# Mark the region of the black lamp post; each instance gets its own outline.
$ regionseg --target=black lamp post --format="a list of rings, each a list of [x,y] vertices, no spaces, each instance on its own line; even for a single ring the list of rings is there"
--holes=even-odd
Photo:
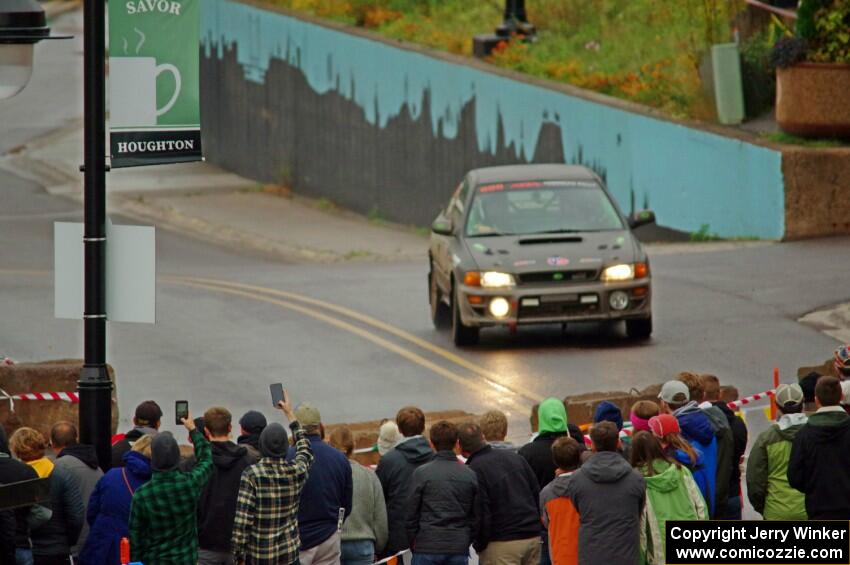
[[[84,365],[78,383],[80,402],[79,416],[81,441],[95,447],[101,467],[106,470],[110,465],[111,407],[112,385],[106,368],[105,250],[106,244],[105,217],[105,182],[106,162],[105,115],[105,0],[84,0],[84,238],[85,283],[84,304]],[[0,4],[0,99],[12,97],[23,89],[31,76],[34,44],[45,39],[60,39],[50,35],[44,11],[35,0],[3,0]]]

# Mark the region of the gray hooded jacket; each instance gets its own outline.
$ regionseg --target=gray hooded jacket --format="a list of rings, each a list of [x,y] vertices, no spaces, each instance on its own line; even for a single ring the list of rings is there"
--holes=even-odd
[[[640,558],[640,543],[639,528],[641,512],[645,502],[645,482],[643,477],[636,471],[617,452],[597,452],[573,475],[567,486],[566,494],[572,499],[580,517],[579,540],[579,565],[636,565]]]

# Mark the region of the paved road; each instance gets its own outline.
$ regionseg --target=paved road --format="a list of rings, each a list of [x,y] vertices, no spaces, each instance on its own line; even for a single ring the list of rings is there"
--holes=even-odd
[[[656,334],[651,342],[639,346],[624,339],[620,330],[597,336],[598,327],[545,328],[485,334],[481,347],[457,352],[446,335],[433,330],[428,319],[424,262],[314,264],[288,264],[222,248],[162,230],[158,234],[158,321],[157,325],[110,324],[109,359],[118,373],[120,410],[125,425],[137,401],[153,397],[168,407],[175,398],[187,398],[196,409],[220,402],[237,412],[256,406],[271,414],[267,385],[280,380],[299,398],[318,403],[328,421],[351,421],[390,416],[403,404],[414,403],[426,409],[462,408],[475,412],[498,406],[510,412],[513,438],[527,435],[527,408],[538,398],[609,389],[627,389],[661,381],[682,370],[711,371],[748,394],[766,389],[773,365],[790,377],[798,365],[820,363],[836,345],[832,339],[796,322],[797,316],[821,306],[847,300],[846,266],[850,260],[850,240],[838,238],[706,252],[659,250],[651,254],[656,284]],[[22,360],[74,357],[81,353],[81,323],[52,317],[52,221],[79,218],[80,203],[45,194],[40,186],[0,170],[0,351]],[[22,98],[0,104],[3,146],[6,150],[44,132],[54,120],[60,127],[77,109],[79,52],[56,43],[40,47],[36,78]],[[74,28],[78,22],[72,17],[59,22]],[[38,117],[33,126],[23,117]]]

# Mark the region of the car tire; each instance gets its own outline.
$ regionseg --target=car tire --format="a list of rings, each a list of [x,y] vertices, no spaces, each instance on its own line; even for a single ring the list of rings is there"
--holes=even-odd
[[[641,319],[626,320],[626,332],[628,337],[632,339],[643,340],[648,339],[651,335],[653,331],[653,326],[652,317]]]
[[[451,310],[452,318],[451,330],[452,328],[452,338],[455,345],[459,347],[474,345],[478,343],[479,339],[479,328],[464,325],[461,319],[457,293],[453,287],[452,292]]]
[[[432,265],[431,269],[428,276],[429,294],[429,301],[431,318],[435,328],[439,330],[448,329],[451,325],[451,309],[443,302],[441,293],[437,284]]]

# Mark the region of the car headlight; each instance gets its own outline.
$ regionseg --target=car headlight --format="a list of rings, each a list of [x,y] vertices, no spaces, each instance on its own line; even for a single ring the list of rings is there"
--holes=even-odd
[[[514,277],[510,274],[506,273],[489,271],[490,272],[482,272],[480,282],[482,288],[500,288],[511,287],[515,285]]]
[[[605,268],[602,273],[601,280],[606,282],[625,281],[633,280],[635,277],[635,272],[633,264],[618,264]]]

